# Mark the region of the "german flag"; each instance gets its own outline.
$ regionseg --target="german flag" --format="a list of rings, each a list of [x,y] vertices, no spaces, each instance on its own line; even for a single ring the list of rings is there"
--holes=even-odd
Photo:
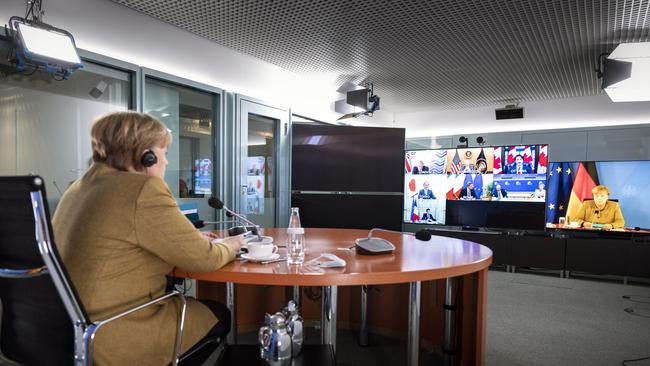
[[[595,162],[581,162],[578,166],[571,192],[567,210],[567,214],[570,218],[575,217],[585,199],[593,199],[592,194],[592,189],[599,184],[598,176]]]

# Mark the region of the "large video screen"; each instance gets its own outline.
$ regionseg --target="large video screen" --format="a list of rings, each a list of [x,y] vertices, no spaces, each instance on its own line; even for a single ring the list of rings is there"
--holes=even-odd
[[[650,228],[650,206],[645,201],[644,193],[650,181],[650,161],[612,161],[604,162],[585,161],[581,162],[555,162],[550,164],[548,171],[548,201],[546,205],[546,217],[547,227],[583,230],[637,231]]]
[[[327,125],[297,124],[292,127],[292,161],[291,188],[295,191],[336,191],[369,192],[400,192],[402,185],[402,169],[405,138],[405,130],[398,128],[377,128]]]
[[[479,206],[475,204],[454,204],[454,214],[448,215],[447,209],[449,201],[480,201],[538,202],[539,210],[542,217],[546,193],[546,175],[548,163],[548,145],[519,145],[490,147],[405,151],[404,222],[409,223],[452,225],[465,225],[458,210],[464,205],[473,209],[493,210],[494,204]],[[487,218],[483,226],[489,224]],[[538,223],[543,228],[543,220]],[[489,211],[484,216],[489,218]]]

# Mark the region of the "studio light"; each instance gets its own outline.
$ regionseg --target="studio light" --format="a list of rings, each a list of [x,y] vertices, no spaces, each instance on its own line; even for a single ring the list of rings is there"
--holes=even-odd
[[[650,42],[645,42],[641,43],[628,43],[620,44],[606,59],[602,60],[597,70],[599,76],[602,76],[602,87],[613,102],[650,101]]]
[[[83,66],[75,45],[74,37],[68,32],[42,22],[41,18],[43,13],[41,9],[42,0],[32,0],[27,3],[27,16],[23,18],[15,16],[10,18],[9,25],[14,44],[11,60],[19,72],[38,70],[59,76],[63,79],[67,79],[72,73]]]

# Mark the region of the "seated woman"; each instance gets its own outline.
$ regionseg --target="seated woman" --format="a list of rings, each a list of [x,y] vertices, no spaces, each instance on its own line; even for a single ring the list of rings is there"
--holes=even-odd
[[[545,186],[544,182],[540,181],[539,183],[538,181],[538,188],[534,190],[533,196],[534,198],[545,199],[546,193]]]
[[[163,178],[167,164],[166,153],[172,137],[164,124],[148,115],[132,112],[118,112],[104,116],[95,121],[91,129],[93,164],[86,173],[67,190],[61,199],[53,219],[54,233],[60,254],[81,300],[92,321],[104,319],[165,294],[166,276],[175,266],[193,272],[204,272],[216,270],[234,259],[243,239],[239,237],[229,238],[218,244],[211,244],[211,235],[203,235],[183,216]],[[96,334],[94,360],[98,365],[166,365],[172,361],[180,303],[176,298],[146,308],[108,325]],[[188,299],[182,343],[182,353],[208,335],[225,336],[229,329],[230,315],[226,307],[213,301],[199,301]]]
[[[607,187],[603,185],[598,185],[592,189],[593,201],[584,201],[581,206],[575,218],[571,218],[572,221],[586,228],[601,227],[606,230],[616,229],[624,227],[625,221],[618,202],[609,201],[609,197],[610,193]]]

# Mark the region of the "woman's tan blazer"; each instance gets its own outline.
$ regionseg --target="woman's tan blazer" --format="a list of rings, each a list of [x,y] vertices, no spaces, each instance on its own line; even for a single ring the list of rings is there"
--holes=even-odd
[[[91,320],[101,320],[164,294],[167,274],[176,266],[192,272],[204,272],[216,270],[235,258],[232,248],[222,244],[215,245],[201,235],[183,215],[164,181],[159,178],[119,171],[105,164],[95,163],[82,178],[73,184],[62,197],[53,218],[54,240],[73,283]],[[146,309],[109,324],[97,333],[95,341],[95,361],[97,365],[166,365],[172,360],[180,302],[172,300]],[[207,307],[189,298],[182,342],[184,352],[204,336],[216,324],[217,319]]]

